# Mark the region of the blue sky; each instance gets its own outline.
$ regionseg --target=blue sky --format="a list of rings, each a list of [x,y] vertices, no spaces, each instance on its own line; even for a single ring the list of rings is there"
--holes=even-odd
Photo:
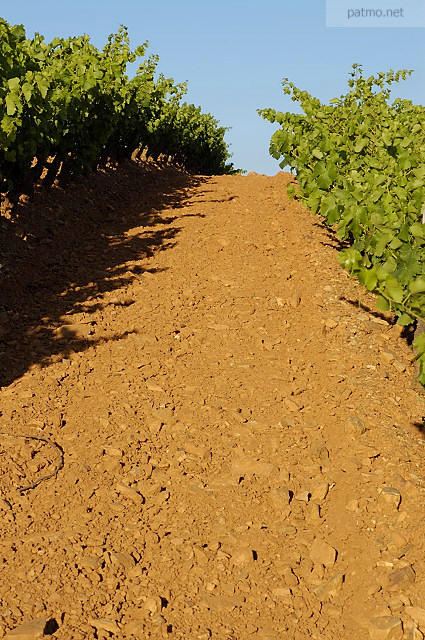
[[[49,40],[56,36],[89,34],[95,46],[103,47],[109,34],[117,31],[120,24],[127,25],[133,47],[149,40],[149,52],[160,55],[159,70],[177,82],[188,81],[189,89],[187,99],[211,113],[224,125],[232,128],[225,137],[231,145],[235,167],[272,175],[279,170],[278,163],[268,155],[269,139],[275,128],[257,115],[256,108],[271,107],[286,111],[296,109],[296,105],[283,95],[280,81],[285,77],[324,101],[345,93],[349,70],[354,62],[361,63],[368,75],[381,71],[406,68],[415,70],[414,76],[396,87],[392,96],[411,99],[416,103],[425,104],[425,28],[326,27],[326,0],[320,0],[244,0],[216,0],[209,2],[198,0],[109,0],[17,0],[3,5],[0,15],[12,24],[24,24],[30,37],[37,30]],[[392,7],[395,0],[352,0],[353,7],[369,6]],[[396,0],[400,6],[412,0]]]

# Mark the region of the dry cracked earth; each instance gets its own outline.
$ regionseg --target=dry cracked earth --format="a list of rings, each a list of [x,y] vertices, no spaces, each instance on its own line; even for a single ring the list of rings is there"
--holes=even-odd
[[[285,196],[290,174],[211,177],[190,176],[176,169],[129,165],[79,181],[64,192],[58,189],[36,194],[35,202],[21,205],[17,220],[2,219],[0,249],[4,259],[0,320],[0,576],[0,636],[12,640],[160,639],[215,640],[418,640],[425,635],[425,513],[423,399],[414,382],[413,351],[390,315],[376,312],[374,297],[362,289],[337,265],[337,239],[308,211]]]

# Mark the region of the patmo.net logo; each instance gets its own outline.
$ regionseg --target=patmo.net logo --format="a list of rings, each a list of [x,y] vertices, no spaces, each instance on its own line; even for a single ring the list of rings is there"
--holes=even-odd
[[[405,14],[405,10],[403,8],[395,9],[386,8],[388,9],[368,9],[363,7],[361,8],[352,8],[347,10],[347,16],[348,20],[360,18],[404,18],[403,14]]]
[[[332,27],[425,27],[425,0],[397,0],[397,2],[390,0],[384,0],[385,4],[380,4],[378,0],[371,1],[367,0],[362,0],[357,4],[356,0],[326,0],[326,26]]]

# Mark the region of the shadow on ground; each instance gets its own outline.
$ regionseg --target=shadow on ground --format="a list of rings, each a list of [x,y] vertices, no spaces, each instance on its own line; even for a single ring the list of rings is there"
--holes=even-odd
[[[35,364],[45,364],[74,352],[84,350],[97,341],[89,335],[68,337],[58,333],[57,328],[71,322],[73,314],[90,314],[102,305],[101,294],[121,289],[132,279],[141,277],[146,270],[153,274],[157,269],[135,264],[139,260],[154,256],[156,252],[173,248],[180,229],[174,211],[182,207],[195,188],[209,179],[190,175],[175,168],[150,165],[127,164],[117,169],[110,169],[79,180],[65,191],[55,188],[37,193],[33,202],[20,205],[14,219],[0,218],[0,260],[2,264],[0,290],[0,386],[7,386]],[[117,304],[127,304],[125,300]]]

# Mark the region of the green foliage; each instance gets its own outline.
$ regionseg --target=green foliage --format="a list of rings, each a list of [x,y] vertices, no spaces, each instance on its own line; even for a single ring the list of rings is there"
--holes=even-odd
[[[55,167],[62,166],[61,175],[74,176],[94,169],[109,157],[119,159],[130,155],[135,148],[145,148],[155,157],[161,153],[175,161],[184,163],[189,170],[201,173],[227,173],[233,171],[224,137],[227,128],[219,127],[216,120],[196,107],[180,102],[186,90],[186,85],[175,85],[173,80],[156,74],[158,58],[152,55],[142,62],[134,79],[130,80],[126,74],[127,65],[144,56],[147,42],[131,51],[127,30],[124,26],[110,37],[102,52],[91,44],[88,36],[64,39],[56,38],[48,44],[39,33],[32,39],[27,39],[22,25],[12,26],[0,18],[0,65],[2,72],[0,79],[0,193],[19,191],[24,184],[36,180],[49,158],[56,158]]]
[[[303,114],[280,113],[268,108],[258,111],[262,117],[281,126],[271,138],[270,154],[279,161],[282,168],[288,165],[297,174],[298,186],[297,196],[314,212],[322,215],[326,224],[336,227],[338,237],[352,245],[339,253],[340,263],[369,290],[378,294],[377,306],[380,310],[395,310],[400,324],[405,325],[425,316],[425,226],[423,222],[425,195],[425,108],[400,99],[389,102],[391,85],[407,78],[413,72],[407,70],[383,72],[365,79],[360,65],[353,65],[348,84],[348,93],[332,100],[327,106],[284,79],[283,91],[302,106]],[[425,384],[425,336],[415,341],[421,368],[420,379]]]

